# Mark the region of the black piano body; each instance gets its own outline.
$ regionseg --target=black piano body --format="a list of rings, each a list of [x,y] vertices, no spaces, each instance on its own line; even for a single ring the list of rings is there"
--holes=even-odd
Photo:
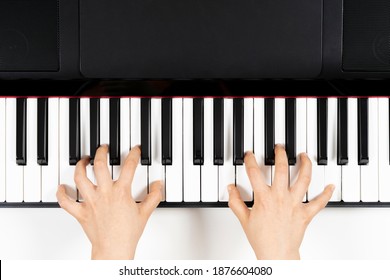
[[[184,79],[360,79],[385,79],[390,77],[390,7],[387,0],[261,0],[232,0],[196,1],[169,0],[163,1],[147,0],[1,0],[0,5],[0,79]]]

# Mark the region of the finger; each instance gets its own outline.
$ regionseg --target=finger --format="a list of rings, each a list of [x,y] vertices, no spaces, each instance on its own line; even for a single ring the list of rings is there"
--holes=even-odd
[[[93,193],[95,185],[89,180],[87,176],[86,167],[89,163],[89,158],[81,158],[76,165],[74,176],[74,180],[78,189],[83,197],[86,198],[90,197]]]
[[[126,186],[130,188],[133,180],[134,174],[139,163],[141,152],[140,146],[134,146],[130,151],[123,165],[119,178],[117,182],[118,184]]]
[[[66,193],[66,189],[64,185],[59,185],[58,189],[56,194],[59,205],[66,211],[71,215],[77,219],[81,218],[81,212],[82,208],[81,204],[70,198]]]
[[[158,205],[160,202],[162,198],[162,188],[163,186],[162,181],[156,181],[151,184],[149,193],[143,201],[139,204],[140,210],[141,215],[147,220]]]
[[[112,181],[107,162],[108,145],[102,145],[97,149],[94,161],[94,167],[93,167],[97,184],[99,187],[104,188],[112,185]]]
[[[302,153],[300,155],[300,167],[297,181],[294,184],[291,189],[291,191],[301,202],[305,195],[308,190],[308,188],[310,184],[312,172],[312,165],[311,161],[307,155],[308,154]]]
[[[244,160],[246,171],[247,174],[251,184],[254,191],[269,191],[269,187],[266,185],[262,175],[259,167],[256,161],[256,159],[253,153],[251,152],[246,152],[245,155]]]
[[[275,190],[286,190],[288,189],[289,181],[289,170],[288,161],[285,149],[283,145],[277,144],[275,147],[275,169],[274,180],[272,186]]]
[[[245,227],[248,221],[250,211],[246,205],[241,198],[239,191],[235,186],[236,185],[230,185],[228,186],[229,196],[229,200],[228,204],[230,208],[236,216],[240,222],[243,227]]]
[[[311,217],[313,217],[321,210],[325,207],[331,198],[334,191],[335,187],[334,185],[328,185],[323,191],[322,193],[317,196],[306,205],[306,206],[309,210]]]

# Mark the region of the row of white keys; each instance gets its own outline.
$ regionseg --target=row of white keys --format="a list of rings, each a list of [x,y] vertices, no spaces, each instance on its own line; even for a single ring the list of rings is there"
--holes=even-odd
[[[105,145],[105,144],[109,145],[110,133],[110,103],[109,98],[101,98],[100,101],[100,145]],[[107,165],[109,169],[111,175],[112,177],[112,167],[110,164],[109,158],[109,154],[107,154]]]
[[[380,151],[378,155],[379,157],[379,173],[379,201],[384,202],[390,202],[390,170],[389,145],[390,141],[389,136],[389,98],[378,98],[378,123],[379,127],[378,144]]]
[[[328,137],[327,141],[328,149],[328,157],[327,164],[324,168],[324,186],[331,184],[335,185],[335,189],[331,198],[330,201],[341,201],[341,166],[337,164],[337,123],[338,111],[337,98],[328,98],[328,110],[327,114],[328,120],[328,131],[327,135]]]
[[[263,178],[267,185],[271,186],[272,182],[271,178],[272,178],[271,166],[265,164],[265,145],[264,128],[265,130],[264,121],[265,117],[264,106],[264,98],[254,98],[254,152],[256,159],[261,171]]]
[[[81,158],[83,158],[89,156],[90,152],[90,103],[88,98],[80,98],[80,154]],[[95,181],[93,177],[92,166],[88,165],[86,168],[87,175],[89,179],[93,182]],[[79,189],[77,193],[78,197],[78,201],[83,201],[82,195],[81,194]]]
[[[59,98],[49,98],[48,101],[48,165],[42,167],[42,202],[57,202],[56,193],[59,182],[59,110]]]
[[[275,144],[278,144],[285,145],[285,99],[279,98],[275,98],[275,102],[274,119],[275,127],[274,131],[275,135]],[[272,182],[273,182],[275,174],[275,165],[271,165],[272,178]]]
[[[214,202],[218,201],[218,166],[214,165],[213,146],[214,140],[213,136],[214,132],[214,112],[213,108],[214,104],[212,98],[205,98],[204,101],[204,163],[202,167],[201,182],[201,201],[206,202]]]
[[[27,98],[27,133],[26,137],[27,141],[27,162],[24,168],[24,182],[27,182],[24,186],[24,202],[39,202],[41,199],[41,167],[37,161],[37,136],[38,138],[37,129],[38,126],[37,121],[37,98]]]
[[[368,145],[369,157],[369,163],[366,165],[360,165],[361,183],[361,201],[366,202],[374,202],[378,201],[378,136],[378,98],[368,98],[368,131],[369,141]]]
[[[6,155],[6,99],[4,98],[0,98],[0,154],[2,155]],[[6,199],[6,162],[7,156],[4,156],[0,158],[0,202],[4,202]]]
[[[306,112],[306,98],[297,98],[296,101],[296,142],[295,140],[296,148],[296,162],[294,166],[290,166],[290,186],[292,186],[298,178],[299,172],[301,165],[300,153],[306,153],[307,149],[306,144],[307,133],[306,129],[307,125]],[[307,198],[306,195],[303,197],[303,201],[306,201]]]
[[[161,122],[162,124],[161,115],[161,99],[152,98],[151,101],[151,164],[149,167],[149,184],[151,184],[155,181],[161,180],[162,181],[164,177],[164,168],[162,164],[162,141]],[[163,185],[162,192],[162,201],[166,200],[165,199],[165,188]]]
[[[133,147],[141,144],[141,117],[140,119],[141,111],[141,102],[140,98],[132,98],[130,102],[131,104],[131,108],[130,112],[131,116],[130,121],[131,119],[130,134],[131,138],[130,143],[132,148]],[[146,196],[148,192],[148,166],[143,165],[139,164],[135,172],[132,184],[132,195],[135,201],[142,201]]]
[[[308,199],[309,201],[315,197],[323,191],[325,179],[324,178],[324,172],[325,170],[323,165],[318,165],[317,154],[317,98],[308,98],[307,101],[307,152],[310,159],[312,163],[312,173],[311,182],[308,191]]]
[[[244,101],[244,153],[249,151],[253,152],[253,98],[245,98]],[[246,172],[245,165],[236,165],[236,184],[240,191],[241,197],[244,201],[253,201],[253,190],[250,182]]]
[[[183,137],[183,102],[182,98],[173,98],[172,101],[172,165],[165,165],[165,176],[166,198],[166,202],[183,202],[183,180],[182,176],[183,172],[182,163],[183,143],[182,145]]]
[[[200,202],[200,195],[201,183],[200,179],[201,175],[201,166],[193,164],[193,98],[183,98],[183,163],[184,199],[185,202]]]
[[[69,99],[65,98],[61,98],[59,104],[60,102],[59,121],[60,125],[59,126],[59,141],[60,145],[59,146],[60,162],[59,166],[60,174],[60,183],[66,186],[68,195],[72,198],[76,200],[77,198],[77,191],[74,180],[74,176],[75,166],[69,165]]]
[[[235,180],[235,167],[233,164],[233,100],[225,98],[224,101],[224,160],[223,165],[218,166],[218,174],[219,178],[218,181],[219,197],[219,201],[228,201],[229,197],[227,186],[230,184],[234,184]]]
[[[342,200],[346,202],[360,202],[360,167],[358,164],[358,119],[357,98],[349,98],[348,101],[348,164],[342,166]]]
[[[113,180],[118,180],[120,176],[121,171],[130,150],[130,98],[121,98],[120,101],[120,165],[113,166]]]
[[[5,179],[6,177],[6,202],[22,202],[23,200],[24,185],[23,184],[24,177],[23,175],[24,167],[17,165],[16,160],[16,119],[16,98],[7,98],[6,101],[6,153]]]

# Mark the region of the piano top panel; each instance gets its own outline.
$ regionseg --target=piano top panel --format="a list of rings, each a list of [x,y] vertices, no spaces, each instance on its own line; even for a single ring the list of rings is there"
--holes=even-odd
[[[125,78],[129,77],[138,79],[146,77],[161,79],[228,78],[288,77],[303,78],[315,78],[320,74],[322,63],[322,0],[289,0],[259,1],[243,0],[239,3],[235,0],[194,1],[170,0],[163,1],[155,0],[117,0],[113,6],[110,0],[80,0],[80,48],[81,74],[88,78]]]

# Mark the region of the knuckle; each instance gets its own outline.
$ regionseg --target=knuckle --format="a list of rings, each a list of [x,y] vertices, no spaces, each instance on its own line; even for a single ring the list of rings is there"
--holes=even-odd
[[[130,157],[128,160],[128,166],[133,169],[137,167],[138,163],[138,160],[136,158]]]
[[[102,169],[106,167],[107,166],[106,163],[107,165],[106,161],[105,161],[102,159],[95,159],[94,163],[94,167],[97,169]]]
[[[277,168],[284,171],[287,169],[287,164],[284,162],[276,162],[275,164],[275,168]]]
[[[79,184],[82,180],[82,176],[79,172],[75,172],[74,177],[74,181],[77,183],[75,184]]]
[[[311,175],[305,174],[301,176],[302,183],[304,183],[305,185],[309,185],[311,180]]]
[[[253,177],[257,175],[258,170],[257,167],[251,166],[247,168],[247,172],[249,177]]]

